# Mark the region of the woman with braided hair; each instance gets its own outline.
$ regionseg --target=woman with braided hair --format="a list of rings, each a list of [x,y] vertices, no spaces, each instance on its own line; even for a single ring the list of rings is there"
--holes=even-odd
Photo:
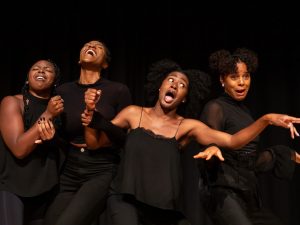
[[[194,139],[200,144],[209,146],[203,151],[197,154],[193,158],[203,158],[207,160],[216,155],[220,160],[224,160],[220,151],[215,145],[237,150],[252,140],[270,124],[290,129],[292,137],[297,133],[292,123],[300,123],[300,118],[291,117],[287,115],[277,114],[266,114],[244,129],[233,135],[212,129],[198,120],[188,118],[184,110],[192,100],[191,98],[202,96],[197,94],[206,92],[202,85],[197,85],[198,92],[189,91],[189,87],[192,87],[196,79],[203,78],[199,81],[205,82],[204,74],[196,70],[185,70],[181,68],[174,62],[161,61],[153,65],[148,76],[161,75],[148,82],[160,82],[159,86],[150,90],[155,96],[150,107],[144,107],[133,105],[124,108],[109,124],[95,108],[95,104],[100,100],[101,90],[88,89],[85,95],[86,109],[82,115],[82,123],[86,126],[85,133],[86,142],[89,148],[96,148],[111,141],[117,140],[120,144],[125,142],[117,189],[123,196],[123,200],[132,208],[131,217],[124,217],[119,224],[162,224],[167,225],[188,224],[183,214],[180,203],[181,189],[181,173],[180,150]],[[122,136],[122,129],[126,129],[128,133]],[[197,103],[201,105],[201,97]],[[149,83],[148,87],[153,86]]]
[[[63,101],[60,96],[53,96],[55,92],[54,88],[59,79],[59,69],[55,63],[50,60],[39,60],[33,64],[29,70],[26,82],[21,93],[13,96],[7,96],[2,99],[0,111],[0,126],[1,130],[0,151],[0,224],[11,225],[19,225],[42,224],[44,215],[49,202],[55,193],[55,188],[58,183],[58,177],[61,155],[56,143],[49,140],[54,137],[55,129],[55,120],[63,110]]]

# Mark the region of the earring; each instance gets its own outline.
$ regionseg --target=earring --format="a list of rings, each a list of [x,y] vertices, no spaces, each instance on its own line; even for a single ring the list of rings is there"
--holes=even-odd
[[[224,83],[222,83],[222,87],[224,87]]]
[[[183,100],[182,103],[185,103],[185,100]]]

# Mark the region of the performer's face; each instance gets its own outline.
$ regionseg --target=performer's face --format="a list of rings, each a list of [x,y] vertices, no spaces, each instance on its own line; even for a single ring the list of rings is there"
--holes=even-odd
[[[237,67],[237,72],[235,73],[230,74],[223,76],[225,77],[220,78],[220,80],[223,85],[225,92],[231,96],[234,100],[241,101],[245,99],[249,90],[251,82],[251,76],[247,69],[246,63],[240,62],[236,65]]]

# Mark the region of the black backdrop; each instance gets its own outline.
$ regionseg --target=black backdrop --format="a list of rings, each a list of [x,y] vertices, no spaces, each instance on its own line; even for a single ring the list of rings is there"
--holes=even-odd
[[[60,1],[43,1],[32,3],[28,1],[18,2],[8,2],[6,8],[1,7],[0,24],[1,75],[0,92],[0,98],[6,95],[15,94],[19,92],[26,78],[26,74],[29,67],[36,59],[45,58],[52,58],[58,63],[62,72],[62,82],[76,79],[79,75],[78,61],[80,48],[87,41],[94,39],[101,39],[107,43],[112,52],[112,61],[109,72],[109,78],[127,84],[131,91],[135,104],[143,104],[143,86],[148,66],[153,62],[164,57],[168,57],[177,61],[185,67],[202,69],[207,72],[207,57],[213,51],[221,48],[232,49],[239,47],[247,47],[257,52],[260,60],[259,68],[252,81],[252,86],[247,102],[255,117],[268,112],[288,113],[300,117],[300,103],[298,93],[300,87],[299,64],[300,60],[299,51],[299,21],[295,6],[286,4],[270,5],[264,9],[252,2],[240,2],[233,8],[216,2],[208,6],[201,2],[194,2],[182,1],[178,3],[171,1],[142,1],[134,3],[128,1],[118,2],[110,0],[104,1],[87,1],[83,2],[75,1],[71,3]],[[300,187],[300,167],[298,167],[292,181],[288,182],[265,176],[261,180],[265,202],[289,225],[296,225],[300,219],[298,201],[300,200],[297,194]],[[195,168],[195,163],[191,158],[193,150],[184,154],[184,159],[187,163],[185,185],[187,192],[187,212],[194,225],[210,224],[206,220],[201,210],[197,188],[197,172]],[[273,144],[287,144],[300,150],[300,139],[290,140],[287,131],[276,127],[266,128],[262,135],[262,146],[267,146]],[[217,84],[213,90],[218,91]]]

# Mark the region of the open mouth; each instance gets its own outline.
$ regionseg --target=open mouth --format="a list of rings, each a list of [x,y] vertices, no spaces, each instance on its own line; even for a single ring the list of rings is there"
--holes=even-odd
[[[175,97],[176,94],[175,91],[168,91],[165,96],[164,98],[165,102],[169,103],[173,101]]]
[[[95,56],[96,54],[96,52],[94,50],[90,49],[86,51],[86,54],[88,54],[92,56]]]
[[[238,94],[236,95],[244,95],[246,91],[245,89],[241,90],[236,90],[234,91]]]
[[[37,75],[36,77],[35,75],[35,80],[40,81],[45,81],[46,79],[47,78],[43,75]]]

